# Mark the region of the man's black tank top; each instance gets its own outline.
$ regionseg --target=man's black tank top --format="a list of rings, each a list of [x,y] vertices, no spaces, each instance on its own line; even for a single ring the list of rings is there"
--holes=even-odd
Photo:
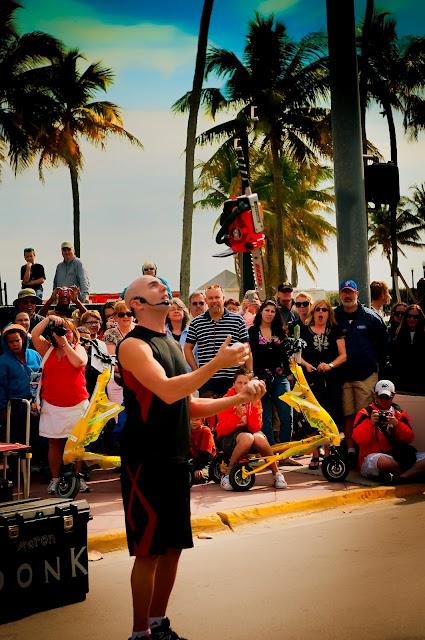
[[[127,418],[121,436],[121,457],[126,462],[142,462],[146,464],[161,465],[165,462],[183,462],[187,460],[189,453],[190,431],[188,397],[168,405],[145,387],[128,371],[119,364],[124,386],[124,401]],[[180,348],[174,340],[167,338],[165,334],[159,333],[141,326],[138,326],[123,339],[134,338],[143,340],[151,348],[154,359],[163,367],[168,378],[187,373],[185,360]],[[119,363],[119,344],[117,354]]]

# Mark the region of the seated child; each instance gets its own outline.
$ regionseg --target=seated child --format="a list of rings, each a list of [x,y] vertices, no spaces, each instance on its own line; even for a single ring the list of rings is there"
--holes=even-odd
[[[207,481],[209,476],[208,469],[208,464],[215,454],[215,447],[214,438],[210,428],[204,424],[203,419],[200,418],[191,420],[190,449],[191,460],[194,470],[194,483],[201,483]]]
[[[262,414],[261,401],[255,404],[249,403],[224,410],[218,414],[216,429],[217,439],[225,454],[230,457],[227,474],[221,479],[221,487],[226,490],[232,490],[229,477],[230,470],[235,463],[249,452],[253,450],[264,456],[272,455],[272,450],[266,436],[261,432],[262,422]],[[249,382],[250,378],[245,368],[242,367],[236,371],[232,387],[226,393],[225,397],[237,394]],[[270,467],[274,477],[274,486],[278,489],[288,488],[283,474],[278,471],[277,463],[273,463]]]

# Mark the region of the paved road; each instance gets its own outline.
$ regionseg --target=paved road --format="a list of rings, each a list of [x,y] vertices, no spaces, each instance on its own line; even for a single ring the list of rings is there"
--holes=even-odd
[[[252,524],[234,532],[219,534],[209,540],[197,539],[194,550],[185,552],[169,613],[179,631],[191,640],[242,640],[258,638],[269,640],[306,640],[314,637],[329,640],[425,640],[424,596],[425,592],[424,554],[425,498],[371,504],[365,507],[339,509],[318,514],[279,518]],[[90,564],[91,592],[85,602],[40,614],[0,627],[0,640],[127,640],[130,627],[130,595],[128,581],[131,561],[125,552],[106,553],[102,560]]]

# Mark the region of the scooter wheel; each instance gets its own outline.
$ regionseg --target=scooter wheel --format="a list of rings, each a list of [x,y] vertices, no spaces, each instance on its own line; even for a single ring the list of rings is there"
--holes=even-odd
[[[220,484],[223,474],[221,470],[221,466],[223,459],[221,455],[219,455],[212,459],[209,465],[209,479],[215,483]]]
[[[73,473],[66,473],[60,478],[55,491],[55,495],[60,498],[74,498],[78,493],[80,489],[80,475]]]
[[[251,469],[246,465],[239,463],[233,466],[229,474],[229,480],[232,487],[235,491],[240,492],[248,491],[255,483],[255,473],[245,478],[242,477],[242,468],[245,466],[247,470]]]
[[[349,468],[347,462],[341,457],[334,455],[329,455],[323,459],[321,467],[323,475],[329,482],[339,482],[345,480],[349,472]]]

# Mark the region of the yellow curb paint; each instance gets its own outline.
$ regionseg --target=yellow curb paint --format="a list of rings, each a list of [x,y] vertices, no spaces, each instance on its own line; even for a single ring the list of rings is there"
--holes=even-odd
[[[332,495],[306,500],[276,503],[238,509],[228,512],[217,512],[223,522],[230,527],[251,523],[258,519],[293,513],[308,512],[358,504],[371,500],[394,498],[403,498],[420,494],[424,492],[424,485],[408,485],[396,487],[374,487],[370,488],[337,492]]]
[[[228,531],[228,527],[224,524],[218,514],[214,513],[215,514],[208,514],[196,516],[194,516],[191,520],[193,537],[194,536],[207,531],[209,532],[220,531]]]
[[[206,532],[228,531],[228,527],[233,527],[254,522],[256,520],[286,514],[324,510],[349,505],[353,505],[368,501],[395,498],[405,498],[425,493],[424,485],[412,485],[385,487],[372,487],[336,492],[331,495],[305,500],[267,504],[254,507],[242,508],[227,512],[220,512],[196,516],[191,519],[193,536]],[[105,532],[89,534],[88,539],[88,550],[93,551],[107,552],[127,548],[125,529],[116,529]]]
[[[127,547],[126,534],[124,529],[118,529],[100,533],[89,534],[88,539],[88,547],[89,551],[94,551],[107,552],[122,549]],[[194,537],[201,533],[207,532],[228,531],[228,527],[224,525],[220,517],[215,513],[195,516],[191,519],[192,531]]]
[[[89,551],[94,551],[107,552],[122,549],[127,546],[126,535],[125,529],[113,529],[105,532],[89,534],[88,537],[88,547]]]

